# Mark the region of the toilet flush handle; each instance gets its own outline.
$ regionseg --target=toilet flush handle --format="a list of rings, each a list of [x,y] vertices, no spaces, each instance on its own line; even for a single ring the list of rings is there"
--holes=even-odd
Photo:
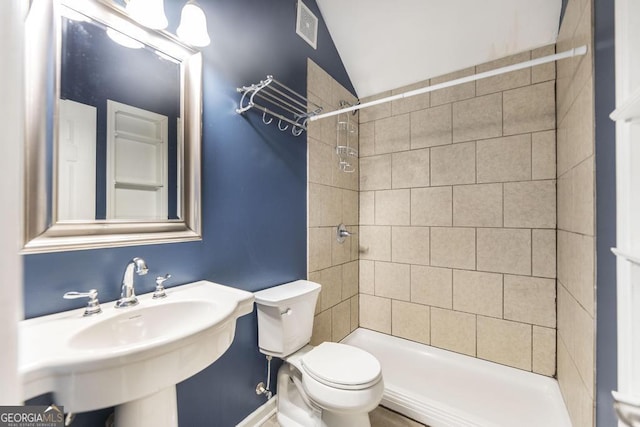
[[[281,312],[282,317],[283,316],[286,315],[290,315],[292,312],[291,308],[287,308],[287,309]]]

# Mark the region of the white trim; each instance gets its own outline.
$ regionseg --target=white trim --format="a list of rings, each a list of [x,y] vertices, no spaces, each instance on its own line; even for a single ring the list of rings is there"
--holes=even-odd
[[[640,28],[635,20],[640,12],[640,3],[635,0],[616,0],[615,5],[615,40],[616,108],[610,116],[616,123],[616,170],[617,248],[612,249],[617,256],[617,296],[618,392],[629,399],[640,400],[640,310],[640,256],[640,195],[637,190],[640,184],[640,120],[640,60],[637,53],[640,48]],[[619,426],[626,425],[620,420]]]
[[[629,254],[617,248],[611,248],[611,250],[616,256],[626,260],[636,265],[640,266],[640,257]]]
[[[640,88],[638,88],[610,114],[610,118],[615,121],[636,121],[640,120]]]
[[[273,416],[277,413],[277,395],[259,407],[237,425],[235,427],[258,427],[262,425],[266,422]]]
[[[538,58],[480,73],[445,82],[410,91],[376,100],[333,111],[322,114],[311,116],[308,120],[313,121],[377,105],[438,90],[449,87],[498,75],[559,60],[584,55],[587,51],[587,46],[583,45],[563,52]]]
[[[18,254],[21,234],[22,205],[21,201],[22,169],[22,151],[24,147],[23,113],[24,109],[24,66],[24,19],[28,2],[20,0],[2,0],[0,4],[0,52],[3,58],[3,65],[0,69],[0,91],[3,95],[3,101],[0,105],[0,127],[3,131],[3,151],[0,157],[0,191],[3,207],[0,211],[0,267],[3,279],[0,288],[0,340],[2,347],[0,354],[0,405],[21,405],[22,387],[18,372],[18,322],[23,318],[22,289],[22,260]]]

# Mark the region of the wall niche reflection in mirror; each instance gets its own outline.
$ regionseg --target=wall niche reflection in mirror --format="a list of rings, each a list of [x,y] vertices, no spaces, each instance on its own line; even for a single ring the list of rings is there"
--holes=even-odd
[[[57,217],[59,221],[80,220],[162,220],[179,218],[179,182],[180,68],[178,61],[130,37],[81,15],[61,16],[61,60],[57,168]]]

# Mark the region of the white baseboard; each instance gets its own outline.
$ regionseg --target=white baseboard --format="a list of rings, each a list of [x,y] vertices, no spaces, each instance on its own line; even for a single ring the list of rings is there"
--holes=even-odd
[[[277,396],[275,396],[264,404],[259,407],[237,425],[236,427],[259,427],[275,414],[276,414],[277,410]]]

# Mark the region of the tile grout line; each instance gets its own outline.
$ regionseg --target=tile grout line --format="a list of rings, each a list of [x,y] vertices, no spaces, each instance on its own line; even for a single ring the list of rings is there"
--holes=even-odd
[[[505,192],[504,187],[505,187],[504,183],[501,184],[502,196],[502,227],[504,230],[505,226],[505,215],[506,217],[505,208],[505,204],[506,206],[505,199]]]
[[[530,180],[534,182],[534,170],[533,172],[534,166],[534,143],[533,132],[529,134],[530,148]]]
[[[505,317],[505,274],[501,274],[502,286],[502,318],[504,321]]]
[[[533,372],[534,372],[534,359],[535,355],[534,346],[534,326],[532,323],[531,328],[531,353],[530,357],[531,357],[530,371]]]

